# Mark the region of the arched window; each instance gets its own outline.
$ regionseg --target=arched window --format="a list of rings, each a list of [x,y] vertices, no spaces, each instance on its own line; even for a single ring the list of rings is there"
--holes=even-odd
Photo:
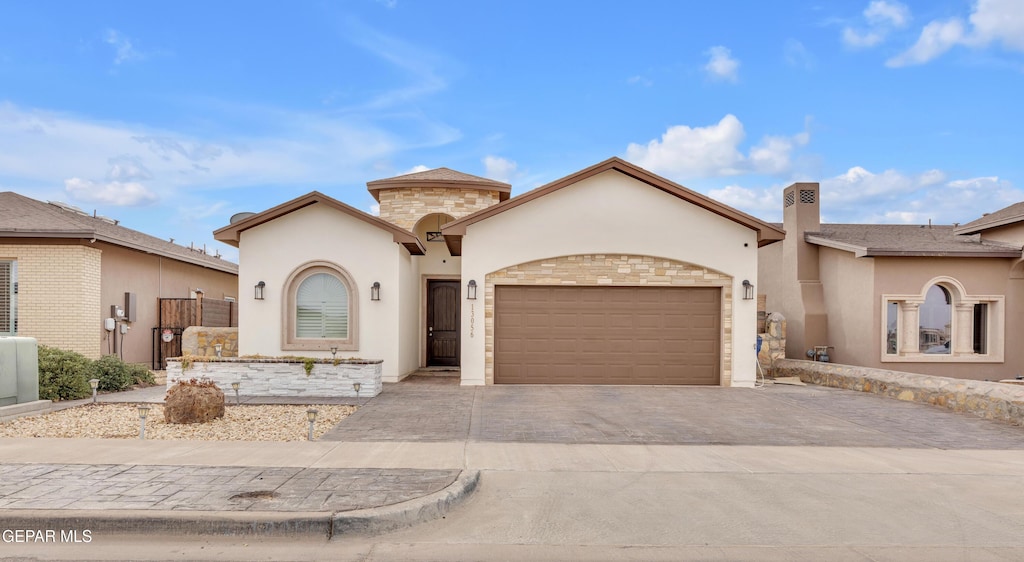
[[[358,350],[358,296],[352,278],[342,267],[326,262],[311,262],[294,271],[286,283],[287,297],[285,301],[282,350],[318,350],[329,351],[332,347],[341,350]]]
[[[952,302],[949,291],[940,285],[932,285],[927,291],[924,303],[920,306],[919,319],[919,349],[922,353],[933,354],[951,354],[952,322]]]
[[[316,273],[306,278],[298,287],[296,298],[296,338],[347,338],[349,325],[348,294],[343,282],[338,278],[328,273]]]
[[[1004,361],[1005,337],[1005,295],[968,293],[961,281],[949,276],[938,276],[922,284],[920,293],[882,295],[881,362],[962,362],[995,363]]]

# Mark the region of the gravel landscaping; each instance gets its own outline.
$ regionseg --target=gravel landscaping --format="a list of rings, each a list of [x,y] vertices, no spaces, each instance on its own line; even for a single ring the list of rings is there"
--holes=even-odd
[[[312,407],[318,410],[313,437],[318,438],[356,410],[356,406],[334,405],[300,406],[296,405],[227,405],[224,417],[205,424],[168,424],[164,422],[163,406],[152,404],[146,422],[145,439],[170,440],[244,441],[300,441],[308,439],[307,409]],[[81,438],[138,439],[140,422],[136,405],[126,403],[108,404],[90,404],[37,416],[20,418],[0,424],[0,437]]]

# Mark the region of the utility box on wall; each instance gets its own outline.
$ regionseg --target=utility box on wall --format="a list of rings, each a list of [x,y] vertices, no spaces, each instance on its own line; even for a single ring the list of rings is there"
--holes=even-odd
[[[27,337],[0,337],[0,406],[5,406],[30,402],[38,401],[39,388],[38,379],[38,345],[36,339]]]

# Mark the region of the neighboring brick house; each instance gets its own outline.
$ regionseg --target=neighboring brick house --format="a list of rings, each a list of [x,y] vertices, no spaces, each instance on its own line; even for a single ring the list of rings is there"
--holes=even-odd
[[[41,344],[77,351],[93,359],[116,351],[128,362],[149,363],[153,355],[153,328],[157,326],[158,297],[189,298],[197,288],[209,298],[237,297],[237,265],[217,257],[123,227],[114,220],[88,214],[64,204],[42,202],[11,192],[1,192],[0,197],[0,335],[34,336]],[[128,311],[133,321],[120,322],[114,334],[105,329],[103,320],[111,316],[111,305],[127,308],[126,293],[134,295],[136,311]],[[128,327],[126,335],[119,334],[121,323]]]
[[[832,346],[827,350],[832,362],[876,368],[979,380],[1011,378],[1024,372],[1024,347],[1012,344],[1024,331],[1024,203],[1019,203],[963,225],[820,224],[819,184],[797,183],[784,189],[785,241],[759,250],[759,292],[765,294],[767,311],[783,313],[787,320],[787,358],[803,359],[814,346]]]
[[[755,369],[757,248],[782,239],[783,231],[615,157],[510,199],[511,185],[443,168],[368,182],[367,187],[380,204],[380,216],[372,216],[316,191],[257,214],[245,214],[214,233],[216,239],[240,248],[240,287],[247,288],[239,303],[239,352],[246,354],[382,359],[384,381],[394,381],[425,366],[460,370],[462,384],[541,383],[596,384],[697,384],[753,387]]]

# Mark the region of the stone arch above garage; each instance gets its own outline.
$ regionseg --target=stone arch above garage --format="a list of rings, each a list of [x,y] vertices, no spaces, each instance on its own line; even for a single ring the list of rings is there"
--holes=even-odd
[[[716,287],[721,289],[721,317],[719,382],[723,386],[730,386],[732,377],[733,313],[733,278],[726,274],[694,264],[655,256],[616,253],[612,254],[583,254],[555,257],[532,261],[503,268],[486,275],[484,291],[485,383],[493,385],[495,372],[495,287],[503,285],[682,287]],[[474,319],[469,328],[475,330]]]

